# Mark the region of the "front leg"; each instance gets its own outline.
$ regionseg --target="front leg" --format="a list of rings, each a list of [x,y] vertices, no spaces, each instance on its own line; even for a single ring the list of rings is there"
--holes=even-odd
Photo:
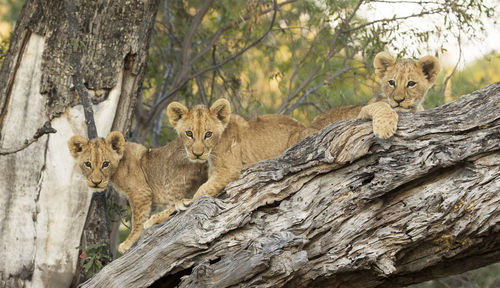
[[[170,207],[158,213],[151,216],[144,224],[144,229],[146,229],[151,227],[154,225],[162,222],[169,218],[172,213],[175,212],[175,208],[174,207]]]
[[[139,237],[141,232],[143,231],[144,223],[149,215],[151,208],[152,202],[151,193],[144,193],[148,195],[140,195],[142,193],[137,193],[138,195],[132,195],[129,197],[129,201],[132,213],[132,228],[130,233],[124,242],[121,243],[118,248],[118,251],[123,254],[136,242]]]
[[[201,196],[206,195],[213,197],[217,196],[225,187],[228,183],[235,180],[239,178],[240,174],[241,167],[238,166],[233,169],[220,169],[214,172],[204,184],[200,186],[195,194],[192,199],[184,199],[183,201],[184,205],[189,205]]]
[[[388,103],[382,102],[375,102],[367,105],[362,108],[357,118],[361,119],[372,120],[373,131],[376,136],[383,139],[387,139],[391,137],[395,132],[397,128],[398,120],[398,116],[397,112],[392,109]]]

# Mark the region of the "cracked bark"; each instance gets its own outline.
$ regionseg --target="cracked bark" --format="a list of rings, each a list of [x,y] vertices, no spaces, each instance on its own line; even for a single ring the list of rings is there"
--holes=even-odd
[[[111,263],[80,287],[353,287],[398,287],[462,272],[500,260],[500,106],[500,82],[437,108],[419,113],[401,113],[397,134],[387,141],[378,140],[373,135],[370,122],[355,120],[336,123],[305,139],[276,158],[254,164],[243,171],[241,178],[229,184],[220,198],[201,197],[186,211],[172,217],[167,221],[145,231],[135,246],[120,258]]]
[[[0,157],[0,250],[0,287],[69,287],[74,277],[73,286],[85,279],[86,275],[75,273],[78,269],[78,250],[74,248],[93,238],[90,230],[82,236],[82,231],[89,207],[91,195],[80,175],[80,171],[67,151],[67,140],[75,133],[86,137],[86,128],[79,97],[74,90],[70,57],[74,42],[82,43],[81,72],[84,85],[89,91],[99,136],[106,135],[110,130],[129,131],[133,107],[140,92],[144,76],[149,40],[159,0],[135,1],[73,1],[77,11],[77,21],[81,30],[76,33],[77,41],[69,41],[67,21],[62,1],[28,0],[23,8],[11,39],[9,51],[0,71],[0,151],[10,151],[22,145],[24,140],[32,137],[38,128],[48,121],[57,132],[42,137],[17,153]],[[90,213],[89,218],[94,220],[94,240],[102,230],[102,217],[93,217],[98,213]],[[106,211],[102,206],[99,211]]]

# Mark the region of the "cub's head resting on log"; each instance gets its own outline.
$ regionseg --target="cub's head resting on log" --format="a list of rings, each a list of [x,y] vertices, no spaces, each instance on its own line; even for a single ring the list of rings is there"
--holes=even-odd
[[[194,163],[187,160],[182,148],[182,143],[181,139],[176,139],[159,148],[149,149],[142,145],[125,141],[121,132],[113,131],[105,138],[96,138],[88,141],[80,136],[72,136],[68,143],[70,153],[77,161],[89,187],[98,191],[103,190],[109,182],[113,183],[114,188],[128,199],[132,212],[132,229],[126,240],[120,244],[118,249],[122,254],[131,247],[138,238],[142,230],[165,220],[176,210],[184,210],[183,199],[193,194],[207,178],[207,165]],[[148,218],[153,205],[160,205],[166,209]]]
[[[398,115],[395,111],[424,111],[422,104],[428,90],[435,81],[440,69],[439,60],[432,56],[425,56],[416,61],[408,59],[395,60],[391,55],[386,52],[379,52],[374,59],[374,65],[376,76],[378,77],[382,92],[370,100],[367,105],[355,105],[336,107],[316,116],[309,127],[303,134],[307,135],[325,127],[329,124],[344,120],[357,118],[361,119],[372,120],[373,131],[376,136],[383,139],[389,138],[396,132],[398,120]]]
[[[276,157],[298,141],[300,132],[305,129],[304,125],[292,118],[284,115],[267,114],[258,116],[247,121],[241,117],[231,113],[230,103],[224,99],[219,99],[209,108],[203,105],[197,105],[189,109],[177,102],[172,102],[167,108],[167,114],[171,123],[184,143],[187,157],[194,162],[208,162],[209,166],[208,180],[199,188],[192,199],[183,203],[188,204],[202,195],[216,196],[228,183],[238,178],[242,168],[259,161]]]
[[[77,160],[82,172],[86,178],[87,184],[92,190],[101,191],[106,188],[111,177],[115,173],[120,161],[123,157],[125,146],[125,141],[123,135],[119,132],[116,131],[109,134],[106,139],[98,138],[92,139],[88,141],[84,138],[80,136],[75,136],[71,137],[68,143],[68,147],[72,156]]]
[[[422,104],[429,88],[433,85],[440,70],[440,65],[438,59],[433,56],[425,56],[416,61],[409,59],[403,59],[396,61],[391,55],[386,52],[379,52],[374,59],[374,64],[375,72],[381,86],[382,92],[377,100],[383,100],[388,102],[391,107],[397,111],[424,111]]]

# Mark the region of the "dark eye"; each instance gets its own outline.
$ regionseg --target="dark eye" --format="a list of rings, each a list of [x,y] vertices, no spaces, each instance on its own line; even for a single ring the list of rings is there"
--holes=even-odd
[[[86,167],[91,168],[91,162],[87,161],[85,161],[84,164]]]
[[[186,136],[191,137],[189,138],[193,138],[193,134],[192,131],[185,131]]]
[[[395,81],[394,80],[390,80],[388,81],[389,85],[390,85],[394,87],[395,87]]]
[[[102,164],[102,168],[105,168],[109,166],[110,162],[108,161],[104,161]]]
[[[205,133],[205,139],[210,138],[212,136],[212,132],[210,131],[209,131]]]
[[[412,81],[410,81],[407,83],[407,87],[412,87],[416,85],[416,82]]]

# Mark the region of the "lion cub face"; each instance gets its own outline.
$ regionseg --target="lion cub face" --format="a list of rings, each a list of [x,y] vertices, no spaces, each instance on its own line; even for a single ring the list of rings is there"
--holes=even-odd
[[[99,138],[92,139],[88,141],[84,138],[80,136],[72,136],[68,142],[68,147],[71,154],[78,162],[82,172],[86,178],[87,184],[90,188],[96,191],[101,191],[105,189],[111,177],[115,172],[122,157],[123,157],[125,141],[123,135],[117,131],[113,131],[105,139]]]
[[[425,56],[416,61],[408,59],[404,59],[397,61],[390,55],[386,52],[381,52],[376,55],[374,62],[375,71],[381,85],[384,97],[392,108],[398,111],[419,111],[423,110],[422,103],[427,92],[434,82],[440,69],[440,65],[438,59],[432,56]]]
[[[212,151],[217,144],[225,129],[229,121],[231,111],[230,104],[226,99],[219,99],[209,108],[203,105],[197,105],[189,109],[178,102],[172,102],[167,108],[167,114],[170,122],[174,127],[183,143],[188,159],[194,162],[203,162],[207,161]]]

